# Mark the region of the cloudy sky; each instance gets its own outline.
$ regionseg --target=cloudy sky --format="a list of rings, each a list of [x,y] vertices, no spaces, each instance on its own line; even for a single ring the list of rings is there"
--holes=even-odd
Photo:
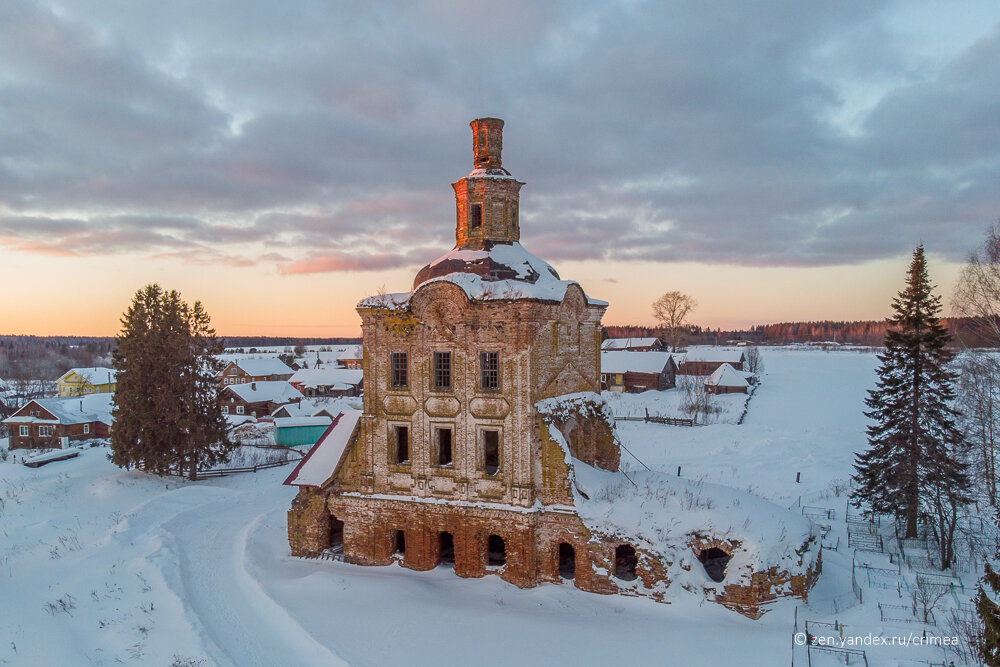
[[[605,323],[649,322],[649,303],[660,293],[679,288],[700,300],[693,320],[713,327],[779,320],[880,318],[901,283],[909,252],[922,241],[930,254],[932,276],[947,297],[959,265],[1000,213],[1000,2],[821,2],[577,2],[366,1],[64,2],[2,0],[0,12],[0,333],[112,335],[133,291],[152,280],[205,303],[221,334],[357,335],[355,302],[379,289],[408,290],[415,270],[454,245],[453,182],[472,169],[470,120],[484,115],[505,118],[504,165],[522,181],[522,243],[595,296],[612,301]]]

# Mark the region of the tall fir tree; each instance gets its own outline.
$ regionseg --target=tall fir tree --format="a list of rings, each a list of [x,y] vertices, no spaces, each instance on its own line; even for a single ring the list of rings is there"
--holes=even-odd
[[[985,575],[979,586],[978,592],[975,602],[977,613],[983,625],[983,632],[978,649],[983,663],[989,667],[1000,667],[1000,603],[1000,575],[992,569],[988,562],[985,566]],[[986,594],[986,586],[992,593]]]
[[[151,284],[138,291],[122,319],[122,328],[113,357],[113,364],[118,372],[113,412],[114,422],[111,433],[112,460],[119,466],[129,468],[140,466],[150,472],[161,474],[178,469],[193,478],[197,470],[226,460],[233,446],[227,438],[227,424],[222,412],[215,379],[222,365],[216,356],[223,349],[210,324],[210,318],[199,302],[190,307],[176,291],[164,291],[159,285]]]
[[[969,481],[961,455],[963,438],[956,426],[956,413],[952,407],[954,374],[947,368],[954,355],[946,346],[950,337],[939,321],[941,302],[929,283],[923,246],[915,248],[908,271],[906,287],[892,302],[893,315],[884,338],[884,351],[878,356],[880,363],[876,388],[869,391],[866,414],[874,423],[867,428],[869,450],[856,456],[854,504],[869,503],[875,512],[894,514],[905,519],[905,537],[916,537],[921,510],[932,512],[938,520],[935,528],[940,531],[942,568],[951,561],[955,517],[959,506],[968,501]]]

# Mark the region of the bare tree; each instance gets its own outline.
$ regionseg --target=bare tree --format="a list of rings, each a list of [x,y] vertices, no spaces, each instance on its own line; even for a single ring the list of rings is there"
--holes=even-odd
[[[745,353],[745,370],[750,373],[755,377],[759,377],[764,372],[764,362],[759,347],[755,346],[751,346],[746,349]]]
[[[710,416],[718,412],[718,407],[713,404],[714,393],[709,392],[703,376],[695,376],[685,375],[679,377],[679,388],[684,393],[680,408],[686,413],[697,423],[708,423]]]
[[[659,326],[664,329],[666,339],[672,351],[676,351],[684,343],[685,333],[684,326],[688,314],[698,306],[695,298],[677,291],[673,291],[662,294],[652,305],[652,313]]]
[[[959,608],[951,610],[945,622],[945,630],[950,636],[958,638],[958,644],[953,644],[951,649],[962,664],[977,665],[982,665],[978,648],[982,641],[983,635],[983,624],[974,610],[967,608]]]
[[[1000,362],[993,356],[980,351],[969,350],[963,353],[959,360],[960,373],[957,394],[957,406],[961,414],[960,425],[971,450],[970,463],[976,485],[987,497],[991,506],[998,506],[997,451],[1000,446]]]
[[[991,341],[993,346],[1000,346],[1000,220],[987,231],[983,246],[972,254],[960,275],[953,298],[953,306],[956,313],[968,317],[974,318],[979,333]]]
[[[928,623],[938,603],[949,591],[947,586],[930,582],[918,576],[916,585],[912,590],[912,597],[914,608],[914,612],[921,618],[924,623]]]

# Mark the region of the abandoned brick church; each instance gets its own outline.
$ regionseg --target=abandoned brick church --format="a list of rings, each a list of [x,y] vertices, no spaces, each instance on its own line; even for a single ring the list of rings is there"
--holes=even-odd
[[[571,582],[581,589],[600,593],[627,592],[662,599],[672,577],[669,568],[702,561],[714,581],[724,581],[726,563],[741,548],[738,540],[703,534],[686,535],[685,556],[658,550],[654,541],[586,522],[578,508],[587,496],[573,467],[619,476],[621,451],[612,416],[600,397],[601,320],[608,303],[590,298],[576,281],[562,280],[552,267],[520,246],[519,183],[501,162],[503,120],[485,117],[472,122],[474,161],[473,171],[453,184],[456,203],[456,248],[417,272],[412,292],[368,297],[357,305],[362,320],[364,388],[363,411],[344,411],[285,483],[300,487],[287,518],[292,555],[312,555],[332,549],[350,563],[381,566],[394,562],[421,571],[447,564],[463,578],[494,574],[522,588],[545,582]],[[792,567],[757,562],[740,582],[719,588],[715,599],[752,614],[760,602],[782,595],[805,595],[819,564],[807,558]]]

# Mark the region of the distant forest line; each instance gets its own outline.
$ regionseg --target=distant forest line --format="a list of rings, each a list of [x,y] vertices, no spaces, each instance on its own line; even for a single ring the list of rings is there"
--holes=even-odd
[[[837,321],[787,322],[759,325],[742,330],[709,329],[694,325],[689,327],[688,344],[725,344],[730,341],[745,341],[758,344],[780,345],[798,343],[817,343],[828,342],[875,347],[880,346],[888,326],[887,320],[872,321]],[[982,323],[972,318],[942,318],[941,322],[948,329],[954,343],[970,347],[981,347],[989,344],[982,330]],[[638,325],[608,325],[604,327],[607,338],[652,337],[659,335],[661,329],[655,327]]]
[[[78,367],[109,366],[115,345],[114,337],[62,336],[45,337],[22,335],[0,335],[0,379],[43,379],[54,380],[71,368]],[[294,347],[298,345],[340,345],[361,343],[361,338],[346,338],[239,336],[222,336],[225,346],[246,348],[275,346]]]

